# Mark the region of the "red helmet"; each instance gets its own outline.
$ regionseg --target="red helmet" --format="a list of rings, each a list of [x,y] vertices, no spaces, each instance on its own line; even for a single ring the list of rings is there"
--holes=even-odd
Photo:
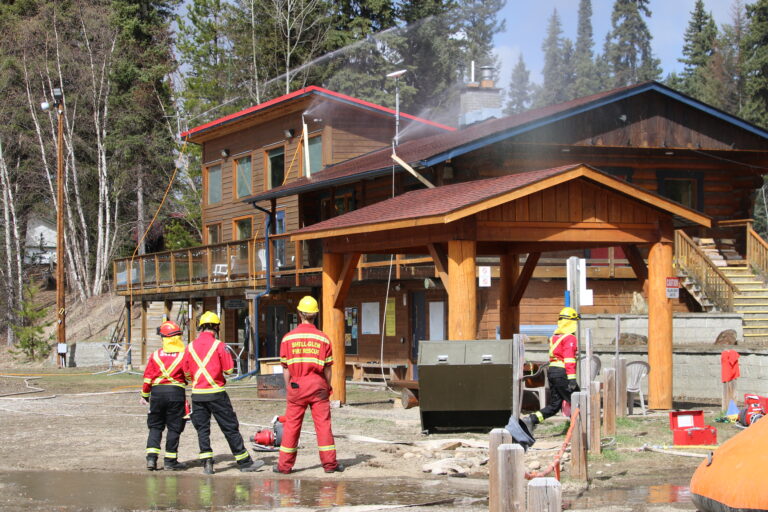
[[[183,334],[179,326],[175,323],[171,321],[167,321],[162,323],[158,330],[158,334],[163,337],[168,337],[179,336]]]

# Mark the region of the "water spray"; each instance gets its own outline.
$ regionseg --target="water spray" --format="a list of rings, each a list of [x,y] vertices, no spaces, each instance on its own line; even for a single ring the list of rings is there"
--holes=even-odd
[[[308,179],[311,176],[309,146],[308,127],[305,118],[306,111],[301,114],[304,149],[304,153],[305,175]]]

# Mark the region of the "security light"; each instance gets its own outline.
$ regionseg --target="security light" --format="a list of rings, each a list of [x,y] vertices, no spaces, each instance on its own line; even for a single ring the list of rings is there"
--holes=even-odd
[[[220,155],[221,153],[222,158],[227,158],[230,154],[230,150],[228,149],[222,149]]]
[[[48,101],[44,101],[42,102],[41,102],[40,106],[43,111],[47,111],[50,110],[51,106],[49,102]]]
[[[289,129],[285,129],[283,132],[284,136],[289,139],[294,137],[295,133],[295,130],[291,128]]]
[[[406,69],[402,69],[390,73],[385,76],[388,78],[398,78],[405,74],[407,71]]]

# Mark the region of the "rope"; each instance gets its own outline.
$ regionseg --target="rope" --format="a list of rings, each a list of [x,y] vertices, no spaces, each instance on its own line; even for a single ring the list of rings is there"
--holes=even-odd
[[[545,477],[554,471],[559,477],[559,467],[560,461],[570,442],[575,424],[580,412],[579,407],[573,410],[571,417],[571,422],[565,438],[558,452],[551,463],[544,470],[538,471],[526,472],[524,476],[526,480],[531,480],[535,478]]]

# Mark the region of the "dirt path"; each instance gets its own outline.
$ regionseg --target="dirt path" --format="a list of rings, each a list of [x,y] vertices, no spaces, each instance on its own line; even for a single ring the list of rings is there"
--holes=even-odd
[[[96,475],[125,474],[145,478],[144,449],[146,438],[146,407],[138,403],[141,376],[124,374],[116,376],[93,375],[78,369],[58,370],[31,370],[42,377],[28,382],[46,391],[0,398],[0,441],[3,447],[0,472],[79,471]],[[439,485],[446,495],[465,499],[459,509],[487,508],[487,502],[471,500],[487,496],[487,433],[422,435],[418,408],[406,410],[393,407],[396,396],[387,390],[349,386],[347,406],[333,410],[333,423],[339,459],[348,469],[342,474],[326,475],[319,464],[310,414],[306,416],[295,473],[289,476],[277,475],[270,470],[277,453],[253,453],[269,467],[248,477],[251,481],[287,481],[350,482],[347,493],[365,492],[364,482],[415,482],[422,486]],[[656,486],[685,486],[700,459],[635,451],[645,443],[661,445],[672,442],[666,414],[620,420],[617,438],[603,441],[612,449],[590,459],[590,487],[569,480],[569,463],[564,463],[563,480],[566,501],[576,509],[598,509],[626,503],[627,496],[610,498],[611,493],[641,485],[652,490]],[[246,440],[285,408],[282,400],[258,400],[253,386],[231,385],[228,389],[241,424],[241,432]],[[562,442],[563,421],[549,421],[537,430],[537,443],[525,457],[530,470],[546,466]],[[212,437],[218,478],[241,478],[221,433],[214,428]],[[183,435],[178,457],[192,466],[183,474],[196,475],[203,473],[196,460],[197,449],[195,431],[189,424]],[[21,378],[0,377],[0,396],[27,390]],[[424,472],[427,467],[441,462],[464,478]],[[720,428],[720,441],[736,433],[731,426]],[[359,436],[404,444],[362,442]],[[582,505],[589,496],[595,497],[594,506]],[[373,494],[371,504],[387,502]],[[654,492],[664,494],[676,491],[663,487]],[[693,510],[692,504],[680,503],[679,508]],[[16,370],[0,370],[0,374],[23,373]],[[446,509],[457,510],[457,504],[449,504]],[[706,422],[714,425],[710,413]]]

